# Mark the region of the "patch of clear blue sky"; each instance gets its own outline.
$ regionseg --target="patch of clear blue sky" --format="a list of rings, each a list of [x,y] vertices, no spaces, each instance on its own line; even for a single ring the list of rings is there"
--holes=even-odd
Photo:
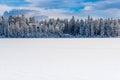
[[[9,6],[13,6],[17,7],[20,6],[26,6],[31,3],[24,1],[26,0],[0,0],[0,4],[4,4]]]
[[[41,5],[43,6],[41,6],[37,5],[40,7],[47,9],[65,9],[77,12],[78,11],[79,11],[85,7],[81,5],[74,7],[76,6],[69,6],[69,7],[62,2],[67,1],[69,3],[77,3],[78,4],[84,2],[91,2],[104,1],[102,0],[43,0],[43,3],[42,4],[38,3]],[[22,6],[27,6],[32,3],[27,2],[24,0],[0,0],[0,4],[5,4],[5,5],[17,7]],[[43,5],[49,5],[47,7]],[[50,3],[47,3],[48,2]],[[63,6],[64,5],[66,6]]]

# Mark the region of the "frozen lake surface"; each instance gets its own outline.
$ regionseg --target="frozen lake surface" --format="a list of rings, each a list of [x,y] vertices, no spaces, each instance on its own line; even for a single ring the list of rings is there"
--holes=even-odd
[[[120,39],[1,39],[0,42],[0,80],[120,80]]]

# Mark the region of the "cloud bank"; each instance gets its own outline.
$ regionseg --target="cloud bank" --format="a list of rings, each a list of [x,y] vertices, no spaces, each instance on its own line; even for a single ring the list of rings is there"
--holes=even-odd
[[[0,2],[2,9],[0,9],[0,15],[2,15],[6,10],[8,11],[14,9],[23,9],[34,10],[36,11],[28,14],[44,15],[49,17],[50,18],[55,18],[59,17],[64,18],[69,18],[74,15],[75,17],[79,18],[83,18],[88,16],[89,15],[90,15],[96,18],[102,17],[103,18],[109,18],[107,17],[115,18],[119,18],[120,16],[120,1],[118,0],[113,0],[115,1],[111,0],[15,0],[17,1],[10,0],[12,1],[6,0],[6,2],[2,0],[1,2],[0,0]],[[16,2],[16,6],[15,4]]]

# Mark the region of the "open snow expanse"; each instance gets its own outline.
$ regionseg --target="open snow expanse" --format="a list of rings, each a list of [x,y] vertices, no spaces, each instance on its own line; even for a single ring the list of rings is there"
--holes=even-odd
[[[120,80],[120,39],[1,39],[0,42],[0,80]]]

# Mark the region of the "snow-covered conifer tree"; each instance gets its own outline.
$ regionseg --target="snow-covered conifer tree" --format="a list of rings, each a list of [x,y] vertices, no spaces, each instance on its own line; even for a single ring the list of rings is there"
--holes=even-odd
[[[79,33],[81,36],[85,35],[85,24],[83,19],[81,19],[80,22],[80,26]]]
[[[73,15],[72,18],[69,22],[68,26],[68,30],[69,34],[74,34],[75,23],[75,19]]]
[[[100,36],[103,37],[104,37],[104,22],[102,18],[101,17],[99,25],[100,27]]]
[[[67,33],[68,33],[68,19],[65,19],[64,21],[65,27],[64,31],[62,32]]]
[[[76,35],[80,34],[79,33],[80,25],[79,19],[78,18],[75,24],[74,33]]]

